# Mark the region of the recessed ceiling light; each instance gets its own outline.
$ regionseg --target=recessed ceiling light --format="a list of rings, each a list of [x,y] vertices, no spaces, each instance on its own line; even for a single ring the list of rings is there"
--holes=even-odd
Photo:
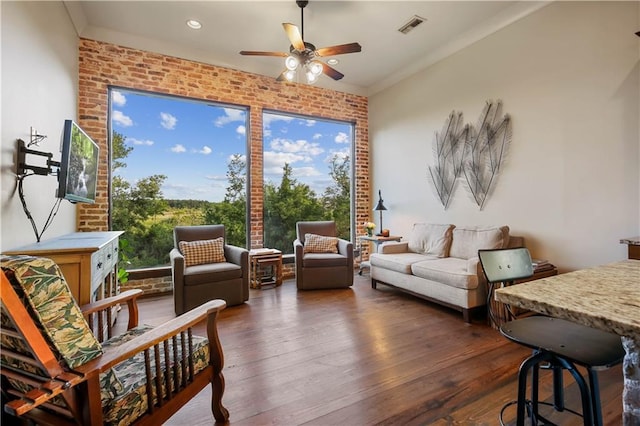
[[[202,25],[199,21],[192,19],[190,19],[186,21],[187,26],[193,29],[199,29],[203,26]]]
[[[339,62],[339,60],[334,58],[330,58],[332,59],[327,60],[327,63],[330,65],[337,65]]]

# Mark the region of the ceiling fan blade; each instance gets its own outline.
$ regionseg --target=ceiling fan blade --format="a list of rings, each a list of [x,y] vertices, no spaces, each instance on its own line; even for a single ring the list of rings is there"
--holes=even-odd
[[[301,52],[305,50],[305,47],[300,31],[296,25],[289,23],[282,23],[283,26],[292,46],[297,50]]]
[[[242,51],[238,52],[242,55],[253,56],[268,56],[283,57],[287,57],[288,55],[287,53],[281,52],[258,51],[257,51]]]
[[[320,48],[315,51],[318,56],[330,56],[342,54],[353,53],[360,52],[362,48],[357,42],[355,43],[350,43],[346,44]]]
[[[344,75],[330,66],[324,63],[322,63],[323,67],[323,73],[335,80],[339,80],[343,78],[345,76]]]

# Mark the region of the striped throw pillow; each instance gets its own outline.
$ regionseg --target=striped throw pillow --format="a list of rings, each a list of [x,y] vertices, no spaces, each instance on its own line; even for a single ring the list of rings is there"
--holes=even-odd
[[[224,255],[224,241],[223,237],[210,240],[200,240],[187,242],[183,241],[179,241],[179,248],[185,258],[185,266],[191,266],[210,263],[226,262],[226,259]]]
[[[338,253],[337,244],[339,239],[335,237],[330,237],[313,234],[305,234],[304,250],[302,251],[305,253]]]

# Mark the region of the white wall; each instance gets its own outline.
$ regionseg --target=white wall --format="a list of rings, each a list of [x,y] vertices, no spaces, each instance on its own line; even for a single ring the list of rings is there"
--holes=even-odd
[[[62,2],[1,2],[1,94],[0,187],[1,191],[0,206],[1,227],[0,251],[35,242],[36,237],[18,199],[16,180],[16,140],[20,138],[29,143],[31,127],[47,137],[40,145],[30,147],[35,150],[53,153],[53,160],[60,160],[60,140],[65,119],[77,119],[78,38]],[[55,201],[57,182],[56,176],[31,176],[24,181],[24,191],[29,208],[40,231]],[[64,200],[51,226],[44,234],[43,240],[76,230],[76,208]],[[39,157],[28,156],[28,164],[43,165]]]
[[[474,44],[425,70],[370,98],[370,140],[372,144],[372,189],[380,188],[387,207],[383,221],[393,234],[407,235],[414,222],[492,225],[508,224],[513,234],[524,235],[534,256],[547,258],[564,270],[576,269],[626,258],[626,246],[619,244],[619,238],[640,235],[640,174],[639,97],[640,83],[638,37],[633,34],[640,29],[639,2],[556,2]],[[459,185],[447,211],[438,202],[427,180],[427,167],[432,163],[432,145],[435,132],[440,131],[451,110],[462,111],[466,122],[476,122],[485,103],[489,99],[503,99],[505,112],[513,117],[513,139],[509,157],[492,196],[481,212],[470,199],[463,185]]]

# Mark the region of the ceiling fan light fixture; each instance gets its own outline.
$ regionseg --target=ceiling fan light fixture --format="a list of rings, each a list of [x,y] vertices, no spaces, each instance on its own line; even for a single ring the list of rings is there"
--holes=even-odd
[[[308,84],[312,84],[316,82],[318,80],[318,76],[320,76],[315,74],[308,68],[307,67],[306,75],[306,79]]]
[[[315,76],[319,76],[322,72],[323,71],[323,67],[321,62],[317,60],[316,60],[309,62],[308,68],[311,73]]]
[[[329,46],[317,49],[315,45],[304,40],[304,19],[303,10],[309,2],[308,0],[297,0],[296,3],[300,9],[301,17],[301,25],[300,29],[295,24],[283,22],[282,26],[290,42],[289,53],[274,51],[240,51],[240,55],[257,56],[269,56],[285,58],[284,64],[286,69],[277,77],[277,81],[283,81],[304,80],[296,72],[304,73],[308,84],[312,84],[319,79],[320,75],[324,74],[336,81],[342,79],[345,75],[330,66],[338,63],[337,59],[328,59],[326,63],[314,58],[361,52],[362,48],[358,42]]]
[[[293,81],[296,75],[296,74],[295,70],[287,70],[284,74],[284,78],[288,81]]]
[[[285,66],[289,71],[293,71],[297,69],[299,65],[299,60],[295,56],[289,55],[285,60]]]

